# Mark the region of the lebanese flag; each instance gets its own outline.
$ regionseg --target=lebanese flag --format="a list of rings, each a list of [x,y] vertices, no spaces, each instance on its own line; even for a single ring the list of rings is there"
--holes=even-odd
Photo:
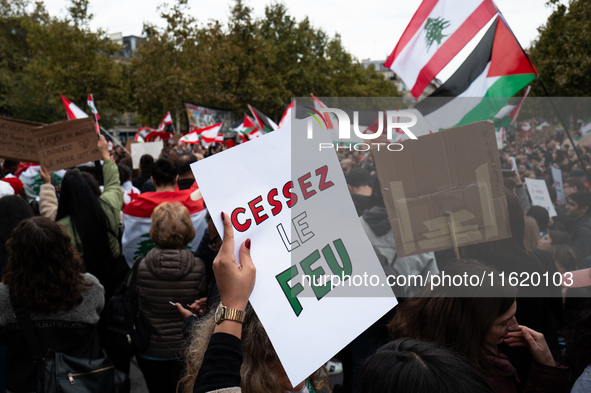
[[[140,135],[142,134],[136,133],[134,137],[134,141],[141,143],[144,143],[145,142],[143,137]]]
[[[196,196],[201,194],[192,189],[187,190],[167,192],[149,192],[138,195],[125,206],[122,216],[125,228],[122,239],[122,251],[130,267],[138,256],[145,256],[151,249],[156,247],[149,236],[149,232],[151,224],[151,216],[155,207],[164,202],[181,202],[188,210],[196,233],[195,237],[189,244],[190,249],[194,252],[197,248],[207,227],[206,214],[207,211],[204,205],[203,199]]]
[[[290,104],[285,111],[279,123],[278,128],[282,128],[283,127],[291,124],[292,113],[295,109],[295,100],[292,100]]]
[[[195,144],[200,142],[199,138],[199,134],[198,133],[197,135],[196,130],[186,134],[182,137],[179,140],[179,144],[184,143]]]
[[[387,68],[392,69],[406,84],[415,98],[420,96],[423,91],[438,74],[485,25],[494,17],[498,10],[492,0],[424,0],[417,10],[393,51],[383,65]]]
[[[87,101],[87,103],[91,111],[94,115],[96,118],[96,120],[100,120],[100,117],[97,109],[94,103],[93,96],[92,94],[89,94]]]
[[[481,40],[465,61],[451,77],[428,97],[414,106],[423,114],[426,121],[437,130],[460,126],[478,121],[492,119],[505,105],[509,99],[530,83],[537,75],[537,71],[519,44],[503,18],[499,16],[493,21]]]
[[[146,142],[150,142],[155,140],[155,139],[159,137],[163,141],[173,138],[173,133],[169,132],[153,131],[148,134],[144,137],[144,141]]]
[[[167,112],[167,113],[161,122],[157,130],[158,131],[164,131],[165,127],[168,125],[174,124],[173,123],[172,118],[170,112]]]
[[[202,145],[207,148],[214,143],[223,142],[223,135],[221,135],[221,142],[220,139],[221,130],[223,123],[219,123],[195,131],[193,132],[198,132],[201,140]]]
[[[67,98],[62,95],[61,94],[61,98],[67,113],[68,120],[79,119],[88,117],[88,115],[73,103],[67,99]]]

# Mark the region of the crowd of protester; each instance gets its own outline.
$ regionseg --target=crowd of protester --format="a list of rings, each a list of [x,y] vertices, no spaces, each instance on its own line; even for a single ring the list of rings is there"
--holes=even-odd
[[[585,171],[591,173],[591,151],[584,149],[579,160],[573,149],[551,137],[545,144],[518,146],[511,142],[500,152],[512,238],[459,247],[460,260],[452,250],[399,257],[371,152],[336,149],[358,217],[386,274],[431,276],[439,274],[532,273],[566,274],[573,271],[574,285],[533,287],[518,286],[440,287],[433,289],[409,285],[393,289],[400,303],[336,355],[344,370],[342,383],[331,386],[325,366],[296,386],[291,384],[256,313],[247,301],[254,286],[256,261],[250,260],[250,239],[240,246],[240,265],[235,261],[232,224],[223,212],[224,242],[207,214],[206,229],[196,229],[190,215],[191,207],[181,202],[162,202],[152,210],[149,237],[153,245],[132,262],[122,254],[126,237],[121,213],[151,193],[186,193],[192,197],[199,191],[189,165],[226,149],[222,143],[206,149],[199,145],[165,146],[157,159],[145,154],[139,160],[139,169],[133,169],[131,156],[121,146],[111,149],[103,136],[97,144],[103,160],[66,171],[59,185],[43,167],[39,172],[42,182],[37,197],[31,196],[17,176],[24,163],[4,160],[0,177],[0,392],[36,392],[39,377],[35,356],[17,317],[16,308],[26,310],[42,353],[51,350],[82,358],[98,359],[106,352],[121,373],[130,373],[130,355],[111,341],[113,301],[128,287],[137,296],[138,320],[149,330],[149,340],[133,352],[150,393],[183,392],[236,392],[255,393],[298,392],[591,392],[591,194]],[[525,187],[525,178],[545,179],[557,215],[552,218],[544,207],[533,206]],[[244,313],[243,323],[227,320],[216,324],[214,314],[219,303]],[[558,198],[552,166],[561,170],[566,204]]]

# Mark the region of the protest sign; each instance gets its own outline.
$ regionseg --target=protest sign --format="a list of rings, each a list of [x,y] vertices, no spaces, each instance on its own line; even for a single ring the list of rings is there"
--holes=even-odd
[[[38,163],[39,161],[36,145],[31,135],[31,129],[41,126],[44,124],[4,118],[0,117],[0,158],[10,159],[18,161]]]
[[[564,192],[562,177],[562,171],[558,168],[551,166],[552,175],[555,189],[557,194],[557,199],[560,200],[565,206],[567,203],[566,198]]]
[[[233,112],[209,108],[185,102],[184,105],[186,110],[189,127],[189,132],[195,130],[207,127],[208,126],[224,122],[228,124],[233,124]]]
[[[295,386],[310,375],[395,305],[396,299],[386,281],[385,274],[361,226],[328,132],[313,124],[314,139],[306,139],[307,120],[294,120],[290,125],[190,165],[218,232],[224,233],[220,212],[225,212],[233,223],[237,261],[239,247],[247,238],[251,238],[251,255],[257,269],[256,282],[250,301],[263,325],[291,382]],[[319,150],[319,142],[329,147]],[[323,283],[323,276],[329,280]]]
[[[518,172],[518,166],[517,168],[516,158],[514,156],[510,156],[509,158],[511,162],[512,168],[515,172]]]
[[[97,146],[98,141],[96,133],[95,124],[92,118],[85,118],[65,121],[45,126],[35,128],[31,130],[32,136],[37,148],[40,163],[50,172],[71,167],[91,161],[100,160],[101,156]]]
[[[132,159],[133,169],[138,169],[140,161],[142,155],[147,154],[151,155],[155,160],[158,158],[163,147],[163,141],[158,141],[156,142],[134,143],[131,144],[131,153]]]
[[[525,178],[525,182],[532,202],[532,205],[536,206],[540,206],[546,209],[551,217],[557,216],[557,214],[551,200],[547,186],[545,180],[539,179],[535,179]]]
[[[458,246],[473,244],[511,237],[500,159],[497,151],[493,122],[484,121],[442,131],[403,142],[404,150],[393,152],[382,149],[373,153],[385,203],[394,235],[398,256],[405,256],[452,248],[452,237],[445,213],[450,212]]]

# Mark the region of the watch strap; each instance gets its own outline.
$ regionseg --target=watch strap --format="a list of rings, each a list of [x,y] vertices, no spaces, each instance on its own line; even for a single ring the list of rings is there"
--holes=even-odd
[[[227,308],[227,306],[221,320],[230,320],[242,323],[244,320],[245,312],[242,310]]]

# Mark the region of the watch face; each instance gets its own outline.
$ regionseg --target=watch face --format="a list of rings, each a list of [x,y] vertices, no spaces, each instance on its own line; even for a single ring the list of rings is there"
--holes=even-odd
[[[221,321],[222,316],[223,312],[223,308],[221,304],[219,304],[215,312],[215,322],[218,323]]]

